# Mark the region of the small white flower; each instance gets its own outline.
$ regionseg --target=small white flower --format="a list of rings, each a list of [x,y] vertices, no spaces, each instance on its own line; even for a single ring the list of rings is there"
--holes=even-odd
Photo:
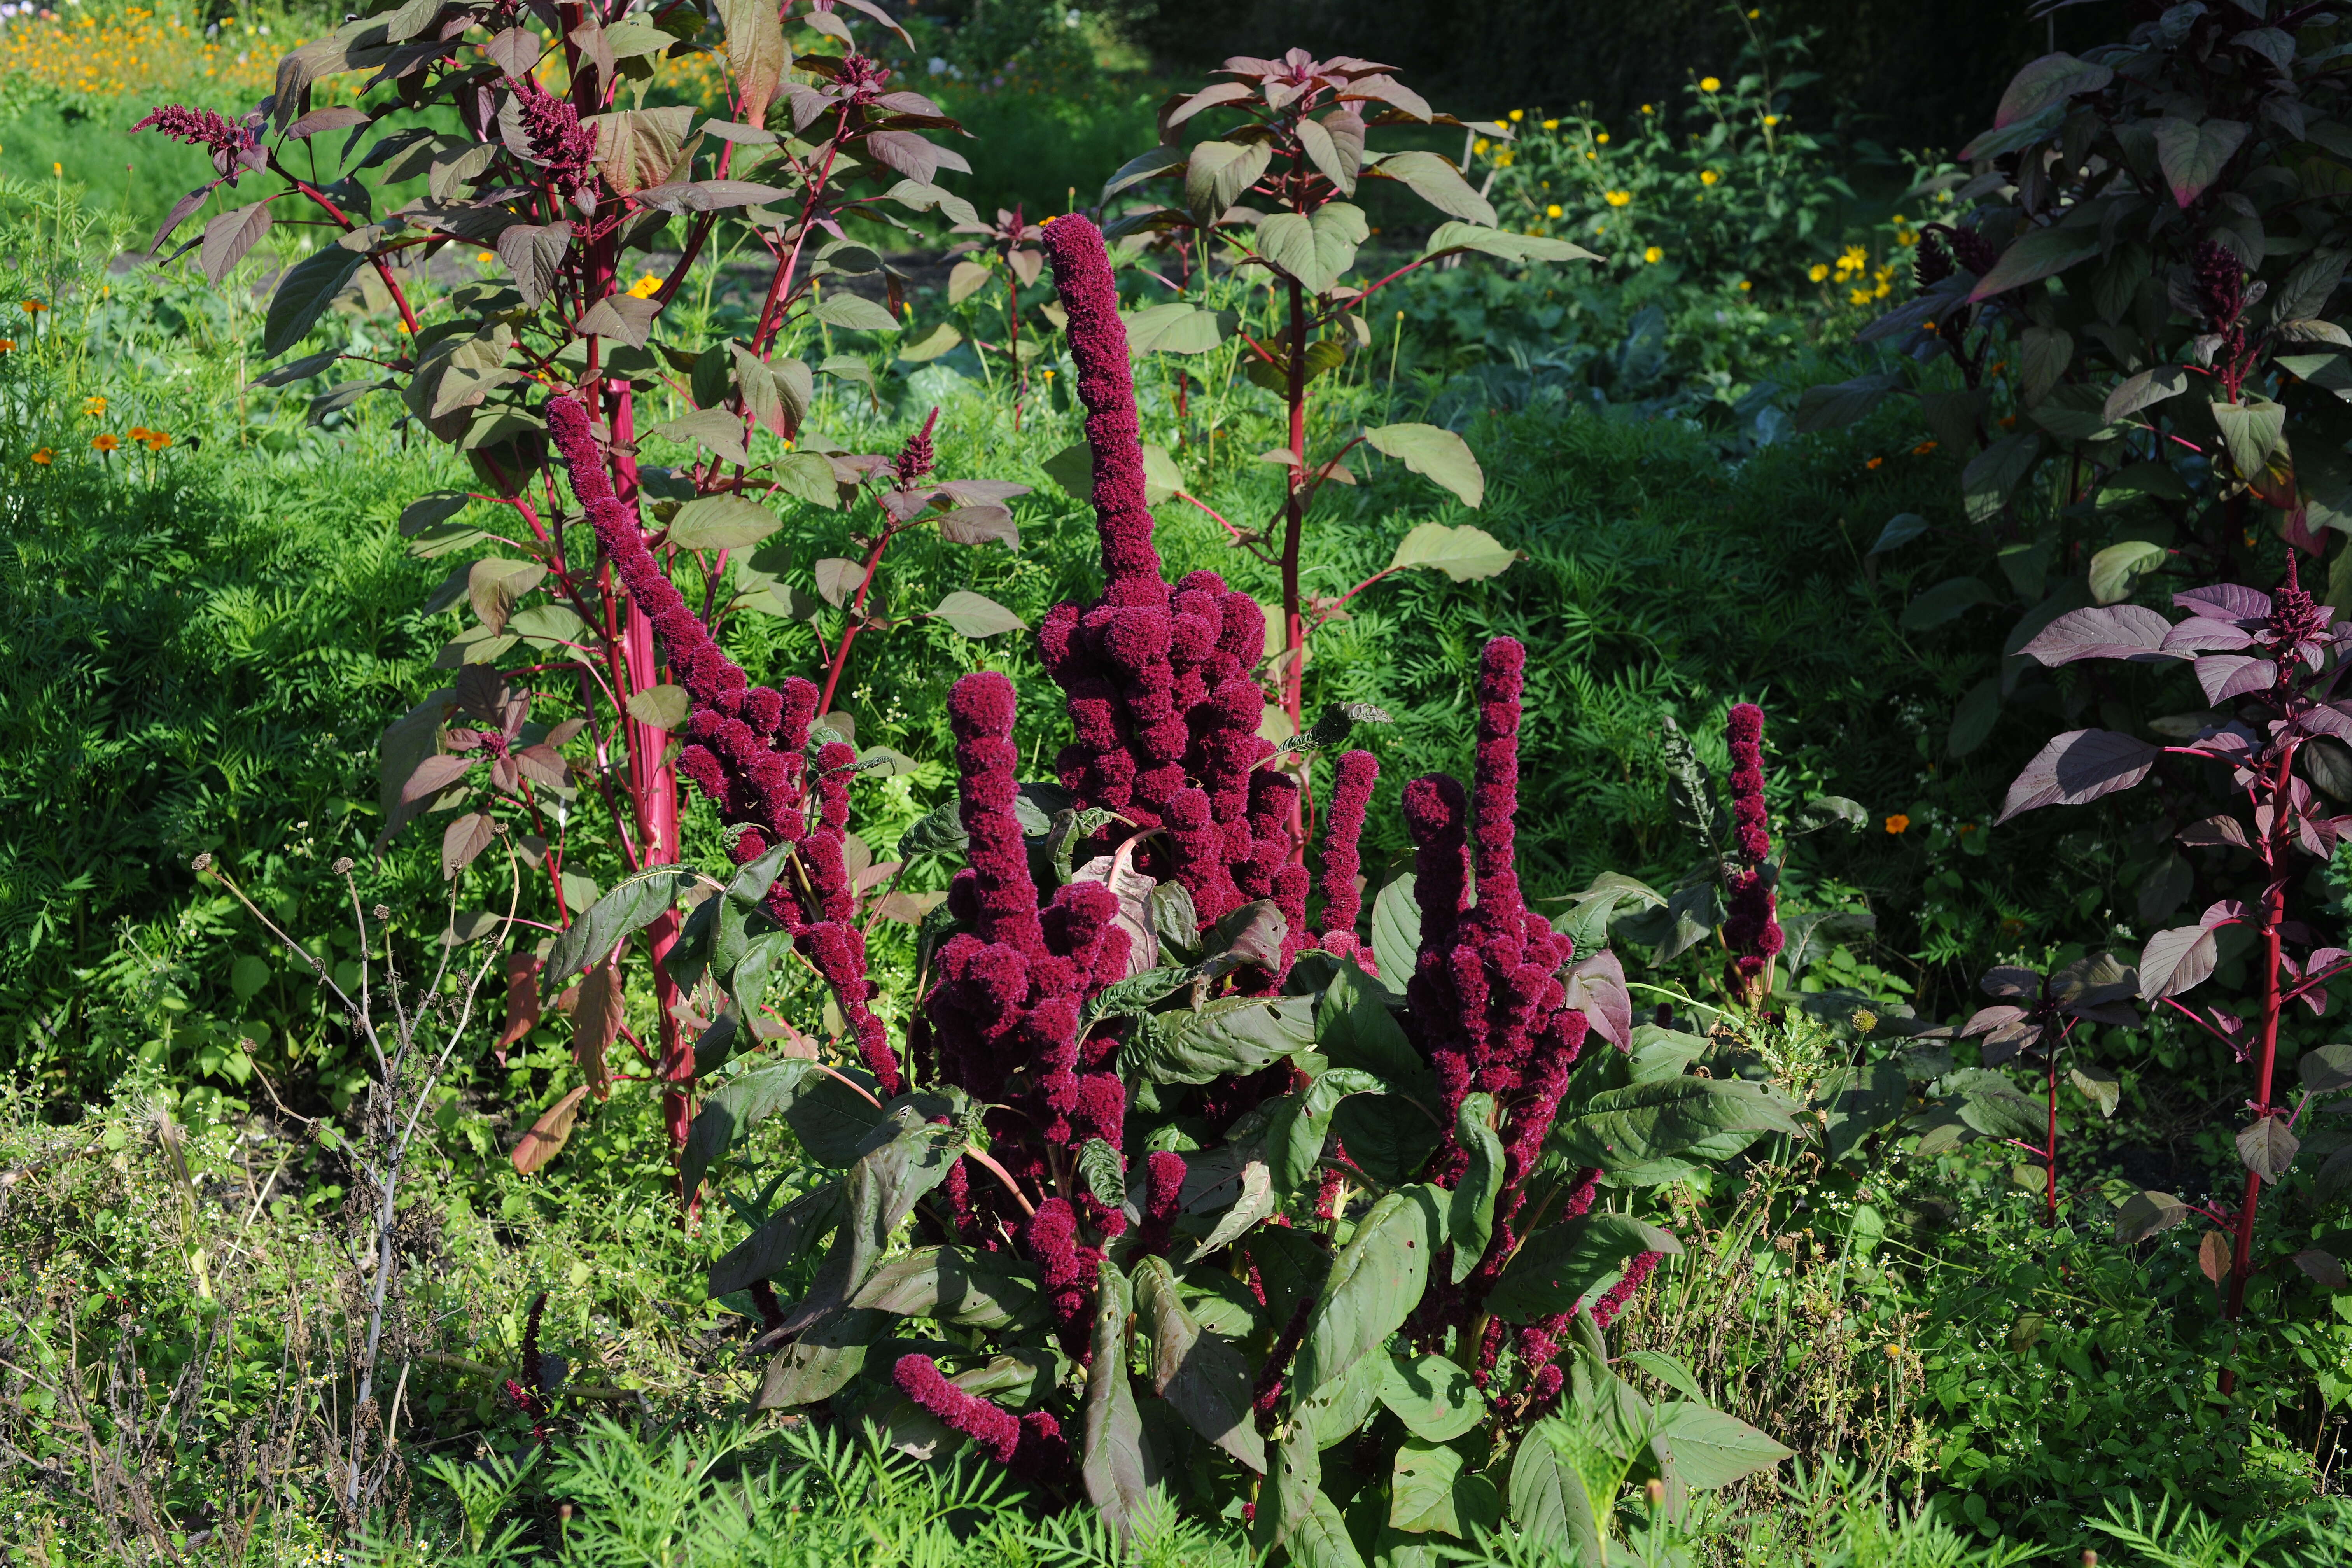
[[[943,57],[932,56],[928,62],[928,71],[930,76],[936,77],[945,74],[949,68],[949,63]]]

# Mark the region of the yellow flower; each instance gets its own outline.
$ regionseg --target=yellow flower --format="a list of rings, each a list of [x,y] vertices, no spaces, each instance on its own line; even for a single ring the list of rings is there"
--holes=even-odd
[[[53,460],[53,453],[51,447],[42,447],[30,454],[30,461],[38,466],[49,466]]]
[[[1856,269],[1867,265],[1868,256],[1866,249],[1859,246],[1848,246],[1843,253],[1843,260]]]
[[[1709,169],[1701,171],[1700,179],[1704,185],[1711,186],[1718,183],[1720,176],[1717,171]]]
[[[1543,130],[1551,131],[1558,129],[1559,121],[1556,119],[1550,119],[1543,121]]]
[[[1633,198],[1631,191],[1616,190],[1604,193],[1604,200],[1610,206],[1621,208],[1630,205]]]
[[[1911,819],[1906,815],[1897,813],[1887,816],[1885,820],[1885,829],[1888,834],[1898,836],[1906,831],[1911,824]]]
[[[1526,111],[1522,109],[1515,109],[1509,111],[1508,118],[1511,121],[1516,122],[1523,121]]]
[[[1583,154],[1588,161],[1597,161],[1598,155],[1597,152],[1589,150]]]
[[[1640,111],[1644,115],[1648,115],[1654,113],[1654,106],[1646,103],[1641,106]]]
[[[103,395],[87,398],[82,410],[86,417],[100,417],[103,416],[108,406],[108,401]]]
[[[1855,305],[1864,305],[1869,303],[1874,296],[1868,288],[1855,288],[1850,291],[1850,302]]]
[[[1548,205],[1546,211],[1546,216],[1556,220],[1563,216],[1564,209],[1558,204]]]
[[[1603,132],[1596,133],[1595,139],[1596,144],[1606,145],[1611,142],[1611,135],[1607,132]]]
[[[648,299],[661,288],[663,279],[648,271],[633,283],[627,291],[631,296],[640,299]]]
[[[1662,247],[1654,245],[1645,247],[1642,258],[1646,264],[1655,264],[1663,259],[1664,254]]]
[[[1776,127],[1780,121],[1781,116],[1775,114],[1764,116],[1763,124],[1768,128]]]
[[[1753,286],[1752,280],[1743,279],[1738,284],[1741,291],[1746,292],[1752,291]]]
[[[92,439],[91,446],[100,453],[110,453],[119,447],[121,444],[120,438],[110,433],[102,433]]]
[[[1721,84],[1718,79],[1712,76],[1702,78],[1699,83],[1699,89],[1704,93],[1712,94],[1719,91]]]
[[[62,163],[53,162],[53,176],[62,178]]]
[[[477,259],[478,263],[487,264],[495,260],[495,255],[492,251],[484,250],[478,253]]]
[[[1811,280],[1817,283],[1823,281],[1828,278],[1830,269],[1827,264],[1816,263],[1809,269],[1808,276]]]
[[[1901,1359],[1904,1352],[1901,1344],[1894,1342],[1888,1342],[1885,1347],[1885,1354],[1890,1361]]]
[[[1515,153],[1508,151],[1505,151],[1497,154],[1496,161],[1497,168],[1507,168],[1511,166],[1515,161]]]
[[[142,440],[152,433],[145,426],[133,425],[127,433],[130,438],[135,441]]]
[[[1483,155],[1487,153],[1491,144],[1488,139],[1482,137],[1475,140],[1473,146],[1474,155]]]

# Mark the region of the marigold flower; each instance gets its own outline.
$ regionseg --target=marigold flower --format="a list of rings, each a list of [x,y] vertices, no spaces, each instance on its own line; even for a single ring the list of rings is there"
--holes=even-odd
[[[86,398],[83,407],[83,413],[86,417],[100,417],[104,415],[108,406],[108,400],[101,395]]]
[[[1646,247],[1643,253],[1643,260],[1647,264],[1654,264],[1663,260],[1664,253],[1662,247],[1653,245]]]
[[[20,308],[28,314],[37,314],[49,308],[43,300],[28,299],[20,301]]]
[[[495,253],[486,250],[478,252],[477,259],[478,263],[488,264],[495,261]]]
[[[1699,83],[1699,89],[1704,93],[1713,94],[1719,90],[1721,85],[1719,79],[1712,75],[1702,79]]]
[[[13,352],[16,347],[15,342],[11,339],[0,338],[0,353]]]
[[[48,466],[52,463],[54,455],[52,449],[46,446],[36,449],[30,456],[30,461],[38,466]]]
[[[149,431],[142,443],[152,452],[158,452],[173,444],[173,437],[167,433],[158,430]]]
[[[1899,836],[1906,831],[1911,824],[1908,815],[1898,813],[1888,816],[1885,820],[1885,829],[1889,835]]]
[[[91,446],[97,450],[102,453],[110,453],[117,449],[121,445],[120,438],[110,433],[101,433],[92,439]]]
[[[1937,448],[1938,443],[1932,438],[1921,442],[1912,448],[1912,454],[1916,456],[1926,456]]]
[[[136,441],[143,441],[151,433],[146,426],[134,425],[126,432],[130,439]]]
[[[1633,198],[1632,192],[1625,190],[1616,190],[1604,193],[1604,200],[1610,206],[1621,208],[1630,205]]]
[[[661,288],[663,280],[657,275],[648,272],[644,274],[631,285],[627,291],[630,296],[639,299],[648,299]]]
[[[1885,460],[1884,457],[1873,457],[1865,462],[1865,468],[1874,470],[1882,466]]]

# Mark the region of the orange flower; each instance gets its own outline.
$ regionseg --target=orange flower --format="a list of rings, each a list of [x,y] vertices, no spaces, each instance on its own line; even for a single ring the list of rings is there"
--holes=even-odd
[[[2017,423],[2017,415],[2004,416],[1998,422],[2000,427],[2006,429],[2013,428]]]
[[[35,450],[30,456],[30,460],[35,464],[40,466],[48,466],[52,463],[54,455],[51,448],[44,447]]]
[[[1885,460],[1882,457],[1874,457],[1866,461],[1865,466],[1866,469],[1874,470],[1882,466]]]
[[[21,309],[29,314],[37,314],[49,308],[41,300],[29,299],[21,301]]]
[[[151,433],[144,426],[132,426],[127,433],[130,439],[136,441],[143,441]]]
[[[1925,456],[1937,449],[1938,443],[1931,438],[1923,441],[1912,448],[1912,454],[1917,456]]]
[[[102,453],[110,453],[119,447],[121,444],[120,438],[110,433],[102,433],[92,439],[91,446],[97,450]]]
[[[167,433],[158,430],[152,430],[143,439],[143,443],[151,452],[157,452],[173,444],[173,437]]]
[[[1906,815],[1897,813],[1887,816],[1885,820],[1885,829],[1888,834],[1899,836],[1906,831],[1912,821]]]
[[[13,339],[0,338],[0,353],[13,352],[16,346]]]

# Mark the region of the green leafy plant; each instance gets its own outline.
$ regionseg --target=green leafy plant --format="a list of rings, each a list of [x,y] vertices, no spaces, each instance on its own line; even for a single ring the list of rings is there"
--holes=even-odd
[[[1264,456],[1287,471],[1280,513],[1259,527],[1241,527],[1211,510],[1235,545],[1280,573],[1278,705],[1293,735],[1304,731],[1304,672],[1310,633],[1387,573],[1412,566],[1437,568],[1458,582],[1496,575],[1515,557],[1477,529],[1426,523],[1409,537],[1388,569],[1333,600],[1309,599],[1301,586],[1307,513],[1326,484],[1356,482],[1345,460],[1360,445],[1400,461],[1475,510],[1485,497],[1486,479],[1459,435],[1428,424],[1399,423],[1358,429],[1328,453],[1309,455],[1314,383],[1372,343],[1364,307],[1380,289],[1436,259],[1478,251],[1514,261],[1591,259],[1590,252],[1560,239],[1500,231],[1494,208],[1445,157],[1425,150],[1368,151],[1369,133],[1389,126],[1456,125],[1378,65],[1351,58],[1319,60],[1296,48],[1278,60],[1235,58],[1220,73],[1234,79],[1170,99],[1160,110],[1161,145],[1133,158],[1102,189],[1104,204],[1166,181],[1181,184],[1178,203],[1132,202],[1105,230],[1114,239],[1163,236],[1191,249],[1185,267],[1202,295],[1145,306],[1132,315],[1130,332],[1138,350],[1197,356],[1234,340],[1247,379],[1276,395],[1287,418],[1285,444]],[[1370,231],[1358,195],[1363,182],[1397,184],[1445,216],[1419,255],[1368,283],[1345,283]],[[1234,307],[1263,283],[1267,328],[1250,331]],[[1211,114],[1235,121],[1188,148],[1181,139],[1186,127]]]
[[[383,779],[386,837],[426,811],[458,811],[442,836],[443,873],[453,880],[501,834],[523,845],[542,873],[536,925],[569,933],[605,878],[643,876],[677,861],[682,846],[673,731],[686,716],[681,670],[663,667],[644,597],[614,591],[611,552],[556,496],[541,401],[552,388],[591,395],[610,487],[644,508],[648,538],[709,629],[745,611],[812,621],[840,611],[811,717],[844,739],[854,726],[830,708],[857,637],[887,628],[874,586],[891,542],[919,527],[974,546],[1014,538],[1003,500],[1021,485],[931,479],[929,427],[896,459],[795,446],[812,394],[812,368],[788,351],[814,335],[898,329],[892,311],[842,282],[890,277],[875,250],[843,232],[847,222],[907,228],[908,215],[973,216],[932,179],[965,163],[931,137],[955,124],[856,50],[843,15],[813,0],[802,19],[846,52],[792,54],[778,14],[756,5],[723,11],[714,41],[700,12],[592,7],[547,32],[492,6],[381,6],[284,58],[269,103],[242,122],[178,106],[158,109],[145,126],[211,151],[218,174],[176,206],[156,246],[215,195],[257,174],[278,188],[210,219],[193,248],[215,282],[297,208],[334,237],[279,277],[263,329],[263,352],[282,356],[315,334],[330,302],[359,277],[398,314],[399,342],[328,346],[272,371],[265,384],[299,383],[350,363],[372,369],[318,395],[314,419],[380,390],[397,392],[418,426],[464,455],[482,489],[425,495],[402,514],[420,554],[495,550],[454,569],[425,608],[469,605],[477,622],[436,661],[457,674],[386,732]],[[617,947],[599,951],[573,1010],[579,1065],[600,1097],[612,1080],[604,1054],[625,1038],[660,1092],[674,1146],[691,1121],[698,1041],[671,961],[679,929],[667,910],[644,928],[654,1010],[645,1040],[628,1027]],[[702,344],[672,342],[663,329],[687,278],[712,245],[756,246],[769,259],[761,300],[741,332]],[[816,599],[785,584],[776,504],[842,508],[868,499],[875,517],[850,556],[814,563]],[[725,55],[731,121],[644,103],[665,62],[716,49]],[[930,612],[967,636],[991,636],[1020,623],[984,596],[963,591]],[[545,946],[512,955],[508,1046],[540,1021],[531,987]],[[491,270],[445,293],[429,289],[425,265],[457,247],[490,247]],[[321,83],[373,68],[353,102],[317,104]],[[628,280],[629,258],[676,244],[667,272]],[[425,195],[377,216],[377,195],[422,176]],[[872,384],[863,359],[833,355],[816,372]],[[693,455],[667,468],[639,461],[648,438]],[[688,411],[664,422],[645,417],[645,399],[684,396]],[[864,761],[888,771],[906,761],[885,749]]]

